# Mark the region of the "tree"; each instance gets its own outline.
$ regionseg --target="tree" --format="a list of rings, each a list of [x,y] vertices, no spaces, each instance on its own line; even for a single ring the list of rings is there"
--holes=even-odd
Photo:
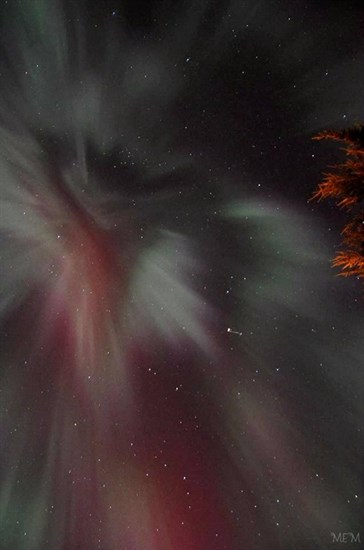
[[[317,200],[328,199],[334,199],[338,207],[345,209],[350,219],[344,227],[342,232],[343,238],[341,244],[343,248],[336,256],[333,261],[333,266],[340,268],[340,276],[353,276],[364,278],[364,125],[340,131],[327,131],[319,134],[312,139],[317,140],[329,139],[343,142],[346,155],[346,160],[331,167],[334,171],[324,174],[323,180],[319,185],[312,198]]]

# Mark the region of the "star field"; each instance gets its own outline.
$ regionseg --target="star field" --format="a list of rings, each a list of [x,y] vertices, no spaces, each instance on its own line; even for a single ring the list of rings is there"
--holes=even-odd
[[[345,213],[330,204],[309,201],[327,166],[343,160],[344,154],[336,144],[313,141],[311,137],[327,128],[342,129],[363,121],[363,44],[361,40],[364,10],[359,2],[254,2],[224,1],[152,2],[21,0],[1,3],[0,76],[0,434],[0,550],[310,550],[335,547],[338,542],[363,542],[363,304],[360,280],[338,278],[330,263],[338,248]]]

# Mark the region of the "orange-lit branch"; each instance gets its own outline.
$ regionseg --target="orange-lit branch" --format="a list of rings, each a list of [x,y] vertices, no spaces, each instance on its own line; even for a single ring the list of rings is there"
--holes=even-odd
[[[352,251],[346,251],[344,252],[340,252],[335,258],[332,263],[333,267],[337,267],[341,268],[340,276],[348,277],[354,275],[358,277],[364,278],[364,256],[359,253]]]
[[[341,131],[328,130],[317,135],[312,139],[317,140],[328,139],[345,142],[344,150],[347,157],[345,162],[337,164],[332,167],[335,172],[325,173],[323,180],[318,186],[310,200],[334,199],[339,207],[347,210],[354,218],[345,226],[342,232],[343,236],[343,245],[347,248],[337,254],[332,265],[341,269],[340,275],[345,276],[354,275],[358,277],[364,277],[364,160],[364,126],[360,126]]]

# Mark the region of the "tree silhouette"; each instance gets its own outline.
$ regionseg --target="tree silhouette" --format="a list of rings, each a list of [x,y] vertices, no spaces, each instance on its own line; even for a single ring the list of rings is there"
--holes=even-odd
[[[333,266],[340,268],[340,276],[353,276],[364,278],[364,125],[338,131],[326,131],[317,135],[312,139],[317,140],[329,139],[343,142],[347,158],[344,163],[339,163],[330,167],[334,171],[324,174],[323,180],[319,185],[312,198],[317,200],[328,199],[334,199],[339,207],[345,209],[350,217],[350,221],[344,226],[342,244],[343,249],[337,254],[333,261]]]

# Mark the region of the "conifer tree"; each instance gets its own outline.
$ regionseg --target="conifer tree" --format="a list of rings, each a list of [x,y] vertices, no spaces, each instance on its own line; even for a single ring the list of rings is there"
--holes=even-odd
[[[317,200],[328,199],[334,199],[338,206],[346,210],[349,220],[342,232],[342,249],[333,260],[333,266],[340,268],[340,276],[353,276],[364,278],[364,125],[340,131],[327,131],[319,134],[312,139],[317,140],[329,139],[343,142],[346,155],[346,161],[332,166],[333,171],[324,174],[323,180],[319,185],[312,198]]]

